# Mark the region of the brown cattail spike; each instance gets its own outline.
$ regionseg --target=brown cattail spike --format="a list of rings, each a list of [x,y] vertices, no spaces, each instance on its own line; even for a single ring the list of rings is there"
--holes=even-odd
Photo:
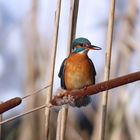
[[[19,97],[14,97],[16,98],[11,99],[0,104],[0,114],[1,114],[15,107],[16,106],[18,106],[22,101],[23,100]]]
[[[133,73],[123,76],[110,80],[99,83],[98,84],[89,86],[85,89],[85,88],[77,90],[73,90],[69,91],[65,90],[65,92],[61,94],[60,92],[59,95],[54,96],[52,100],[49,102],[53,105],[57,105],[55,106],[59,105],[57,106],[67,103],[71,103],[72,100],[74,100],[74,102],[79,98],[81,98],[85,96],[88,96],[96,94],[103,91],[118,87],[126,84],[140,80],[140,71]],[[59,96],[60,95],[62,96]]]

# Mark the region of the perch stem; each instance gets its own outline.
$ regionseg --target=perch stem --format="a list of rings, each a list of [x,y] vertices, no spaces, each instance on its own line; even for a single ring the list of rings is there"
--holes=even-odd
[[[98,93],[104,91],[114,88],[124,85],[126,85],[126,84],[140,80],[140,71],[133,73],[123,76],[119,77],[109,80],[99,83],[95,85],[91,85],[86,88],[86,93],[84,88],[79,90],[66,91],[65,94],[61,94],[63,95],[58,97],[57,95],[49,102],[53,105],[57,105],[57,101],[61,99],[63,99],[64,96],[69,96],[69,95],[75,98],[80,98],[80,97],[93,95]]]

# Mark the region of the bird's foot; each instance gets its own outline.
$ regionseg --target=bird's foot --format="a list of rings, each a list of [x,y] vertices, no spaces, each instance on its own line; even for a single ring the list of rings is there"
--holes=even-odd
[[[88,86],[84,86],[83,90],[84,88],[84,95],[86,95],[87,89]]]

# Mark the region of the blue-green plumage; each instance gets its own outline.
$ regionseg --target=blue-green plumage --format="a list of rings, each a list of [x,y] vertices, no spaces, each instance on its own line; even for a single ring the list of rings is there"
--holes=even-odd
[[[61,65],[60,70],[58,76],[60,77],[61,81],[61,88],[66,89],[64,79],[64,64],[66,59],[65,58]]]
[[[75,46],[79,45],[83,46],[81,45],[86,44],[91,45],[90,41],[88,39],[81,37],[80,38],[74,39],[72,43],[72,48],[73,50]]]

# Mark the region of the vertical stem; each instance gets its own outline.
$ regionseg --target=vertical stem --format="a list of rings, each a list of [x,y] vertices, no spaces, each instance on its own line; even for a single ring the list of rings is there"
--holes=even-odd
[[[107,45],[105,57],[105,63],[104,76],[104,80],[109,80],[110,74],[111,58],[112,43],[113,33],[114,18],[115,10],[115,0],[111,0],[110,8],[109,13],[108,27],[107,36]],[[101,138],[99,139],[104,140],[105,140],[105,136],[106,124],[107,106],[108,102],[108,91],[104,91],[106,92],[103,92],[102,97],[102,118],[101,122],[102,120],[101,127],[101,136],[100,134]]]
[[[56,140],[60,140],[61,136],[61,121],[62,119],[61,118],[62,114],[61,116],[62,110],[60,110],[58,114],[57,123],[57,127]]]
[[[67,55],[69,55],[71,51],[71,43],[74,38],[75,38],[76,28],[77,19],[78,13],[79,4],[79,0],[71,0],[70,3],[70,8],[69,23],[68,37],[67,48]]]
[[[69,25],[68,40],[67,49],[67,53],[69,56],[71,49],[71,43],[73,39],[74,37],[75,39],[76,26],[77,20],[78,10],[79,4],[79,0],[70,0],[70,10],[69,21]],[[60,115],[58,119],[61,119],[61,123],[58,123],[57,128],[57,130],[60,128],[60,131],[57,131],[57,137],[58,136],[60,137],[58,138],[59,137],[55,138],[58,140],[64,140],[65,138],[66,124],[68,111],[68,107],[65,105],[63,106],[62,107],[62,108],[59,113],[60,113]],[[58,134],[59,133],[61,134]]]
[[[37,50],[37,49],[39,45],[39,37],[37,27],[37,22],[38,4],[38,0],[31,0],[31,7],[30,12],[26,17],[25,22],[26,20],[25,29],[26,27],[24,38],[25,39],[24,41],[25,43],[23,48],[25,49],[26,60],[26,64],[25,68],[26,73],[25,86],[26,90],[33,91],[36,89],[37,84],[39,76],[39,73],[37,73],[39,69],[39,67],[36,55],[38,55]],[[38,114],[34,115],[32,113],[32,117],[28,118],[30,119],[24,118],[23,118],[22,122],[21,122],[19,134],[17,139],[20,140],[26,139],[24,138],[38,140],[39,136],[39,131],[37,131],[36,126],[37,128],[38,124],[37,118]],[[27,100],[27,105],[25,109],[26,110],[30,109],[35,107],[37,103],[37,99],[38,98],[34,97],[29,100]],[[33,135],[32,136],[32,131],[35,134]]]
[[[56,56],[57,44],[58,36],[59,24],[60,16],[61,4],[61,0],[57,0],[57,7],[55,13],[54,29],[53,37],[53,41],[52,50],[50,62],[50,77],[48,83],[49,81],[49,84],[53,85],[54,76],[55,60]],[[49,125],[50,111],[47,107],[45,110],[46,121],[45,119],[45,139],[47,140],[49,135]],[[47,105],[50,100],[52,95],[52,87],[54,86],[51,86],[48,90],[46,101],[46,103]]]
[[[68,112],[68,108],[65,104],[64,106],[62,106],[61,112],[60,116],[61,114],[61,121],[60,134],[60,140],[64,140],[65,139],[66,125]]]

